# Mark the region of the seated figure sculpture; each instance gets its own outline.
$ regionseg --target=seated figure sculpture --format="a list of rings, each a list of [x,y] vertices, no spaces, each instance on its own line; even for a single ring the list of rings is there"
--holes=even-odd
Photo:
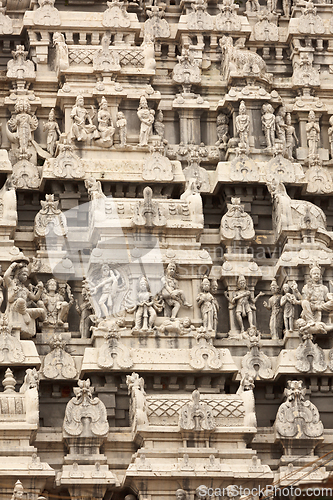
[[[71,137],[79,142],[85,142],[89,141],[93,138],[98,137],[98,133],[90,115],[84,106],[84,99],[82,95],[77,95],[76,102],[71,112],[72,123],[71,130]]]
[[[28,265],[29,261],[23,254],[19,254],[7,269],[4,275],[4,283],[7,290],[7,302],[6,313],[8,317],[9,324],[14,328],[20,329],[22,336],[28,338],[33,337],[36,333],[36,327],[35,320],[39,317],[43,322],[46,318],[46,310],[43,303],[40,299],[43,291],[43,283],[39,282],[34,291],[32,286],[27,286],[27,282],[29,275]]]
[[[310,323],[317,322],[321,322],[323,312],[329,313],[333,311],[333,294],[330,294],[327,286],[322,283],[322,274],[319,265],[313,264],[310,268],[310,281],[302,288],[302,302],[301,300],[302,309],[301,318]]]
[[[64,285],[64,287],[60,286],[55,279],[52,278],[46,282],[46,288],[43,293],[41,299],[44,304],[46,311],[46,319],[43,324],[58,327],[63,326],[67,321],[69,310],[74,301],[74,299],[68,284]],[[65,301],[65,297],[66,293],[69,301]]]
[[[183,291],[179,288],[178,281],[176,278],[176,265],[174,262],[170,262],[167,267],[165,275],[162,279],[163,289],[162,287],[161,295],[164,300],[164,308],[166,317],[176,318],[179,311],[182,305],[188,308],[193,306],[189,303],[188,303],[186,299]]]

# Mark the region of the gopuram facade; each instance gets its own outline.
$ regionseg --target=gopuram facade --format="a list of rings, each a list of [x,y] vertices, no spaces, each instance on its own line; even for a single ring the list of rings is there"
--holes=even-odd
[[[163,1],[81,0],[1,0],[0,5],[0,381],[0,500],[273,500],[303,497],[332,498],[329,493],[317,493],[328,484],[333,468],[333,66],[333,6],[328,2],[278,0],[167,0]]]

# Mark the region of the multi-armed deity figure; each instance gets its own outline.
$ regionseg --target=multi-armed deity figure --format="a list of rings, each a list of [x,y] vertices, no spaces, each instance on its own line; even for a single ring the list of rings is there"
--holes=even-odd
[[[225,295],[229,303],[229,308],[234,310],[236,322],[238,325],[242,334],[245,330],[243,319],[245,317],[247,317],[250,329],[256,326],[256,318],[255,314],[256,308],[256,302],[263,294],[261,291],[255,298],[253,293],[248,289],[246,280],[244,276],[239,276],[238,279],[237,286],[238,290],[231,295],[229,292],[225,292]]]
[[[140,99],[140,104],[137,113],[138,117],[141,123],[140,127],[139,142],[139,146],[144,146],[148,145],[149,138],[152,132],[152,128],[155,118],[155,111],[148,107],[147,99],[142,95]]]
[[[16,257],[15,261],[9,266],[4,275],[4,283],[7,290],[7,302],[6,313],[8,317],[9,324],[14,328],[20,329],[22,335],[26,337],[33,337],[36,333],[35,319],[40,318],[43,322],[46,318],[46,310],[43,304],[40,300],[43,290],[43,283],[39,282],[34,290],[27,286],[27,281],[29,276],[29,272],[28,268],[29,260],[22,255]]]
[[[80,142],[85,142],[89,141],[93,138],[98,137],[98,133],[94,124],[91,116],[84,106],[84,99],[82,95],[77,95],[76,102],[71,112],[72,123],[70,137]]]
[[[235,122],[236,130],[239,136],[239,147],[247,152],[249,148],[249,139],[250,119],[249,115],[247,115],[246,105],[242,100],[239,107],[239,114],[236,118]]]
[[[7,123],[7,135],[9,140],[12,144],[14,150],[18,149],[19,157],[21,159],[23,158],[30,159],[29,148],[32,146],[40,149],[32,138],[32,132],[36,130],[38,126],[38,119],[31,111],[31,106],[27,98],[21,98],[23,99],[18,99],[15,105],[15,112]]]
[[[204,277],[201,284],[201,291],[198,295],[196,299],[199,307],[200,307],[203,323],[203,327],[208,331],[217,331],[217,325],[218,317],[219,305],[215,297],[211,292],[211,285],[210,280],[206,277]]]
[[[59,327],[64,325],[67,321],[69,310],[74,301],[74,298],[71,292],[70,286],[67,284],[63,285],[59,285],[53,277],[46,282],[46,288],[42,294],[41,299],[46,309],[46,318],[43,324],[46,324]],[[68,298],[68,302],[66,299],[66,293]]]
[[[61,132],[58,124],[55,118],[55,115],[54,108],[52,108],[49,114],[49,117],[47,122],[45,122],[43,127],[44,131],[47,131],[47,151],[52,155],[50,156],[54,156],[56,149],[57,142],[58,138],[61,134]]]
[[[176,318],[179,311],[182,305],[189,308],[193,306],[186,300],[184,292],[179,288],[178,281],[176,278],[177,268],[175,262],[170,262],[167,267],[165,275],[162,279],[163,289],[162,287],[161,295],[164,301],[164,307],[165,315],[172,318]]]

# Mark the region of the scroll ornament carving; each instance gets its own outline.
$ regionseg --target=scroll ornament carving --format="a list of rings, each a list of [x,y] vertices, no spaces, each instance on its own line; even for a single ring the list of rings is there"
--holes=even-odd
[[[85,171],[81,159],[74,153],[72,145],[66,141],[62,144],[59,144],[59,153],[52,164],[52,171],[56,178],[76,179],[81,179],[85,176]]]
[[[96,52],[93,57],[93,67],[95,71],[108,72],[116,72],[120,70],[119,55],[117,51],[110,51],[109,44],[110,46],[110,35],[104,34],[101,40],[101,49]]]
[[[33,20],[35,25],[50,26],[60,26],[61,22],[59,11],[54,7],[55,0],[38,0],[39,7],[34,13]]]
[[[90,379],[85,380],[78,380],[78,387],[74,388],[73,389],[75,396],[68,403],[66,407],[63,429],[69,436],[75,436],[79,437],[82,433],[84,429],[82,419],[85,418],[88,426],[88,430],[92,436],[103,437],[107,435],[109,428],[106,409],[104,403],[97,397],[93,398],[92,396],[94,389],[90,384]]]
[[[319,70],[313,67],[313,55],[312,57],[307,53],[301,53],[299,61],[295,61],[293,71],[292,81],[293,85],[302,87],[306,86],[310,87],[319,86],[320,84],[320,75]]]
[[[160,141],[155,141],[150,149],[152,154],[148,157],[146,159],[143,167],[142,176],[145,181],[172,181],[174,176],[172,164],[168,158],[163,154],[165,147],[162,140],[158,140]]]
[[[270,311],[270,323],[269,321],[270,332],[272,339],[279,339],[281,335],[282,331],[282,307],[281,296],[279,288],[277,283],[275,279],[273,279],[270,286],[270,289],[272,293],[271,297],[266,301],[263,302],[263,306]],[[288,291],[290,286],[287,283]]]
[[[144,198],[143,201],[138,201],[135,206],[134,210],[134,214],[132,219],[134,226],[141,226],[149,228],[155,227],[164,227],[167,223],[167,219],[164,212],[165,212],[158,201],[153,201],[153,190],[148,186],[143,190],[143,194]]]
[[[28,54],[28,52],[24,50],[24,46],[21,45],[16,46],[16,50],[12,52],[13,59],[8,61],[7,66],[7,78],[17,80],[15,79],[26,80],[32,80],[36,78],[34,63],[31,61],[26,59]]]
[[[194,57],[193,52],[188,49],[183,49],[181,55],[177,56],[178,62],[173,70],[173,79],[176,83],[181,84],[183,89],[183,93],[186,94],[190,93],[192,84],[197,84],[201,82],[201,73],[198,61],[196,61]]]
[[[42,295],[41,300],[44,305],[46,312],[46,318],[43,325],[50,325],[54,327],[65,327],[67,321],[69,310],[74,301],[74,299],[69,284],[65,283],[58,284],[54,278],[50,278],[47,282]]]
[[[275,427],[279,436],[283,438],[304,439],[317,438],[322,436],[323,432],[323,427],[318,410],[314,404],[309,401],[305,400],[306,388],[303,387],[303,381],[289,381],[285,392],[286,401],[280,405],[276,416]]]
[[[303,34],[323,34],[325,31],[324,23],[320,16],[317,15],[317,9],[314,4],[311,0],[303,2],[303,8],[301,6],[302,14],[298,21],[298,31]]]
[[[10,364],[21,363],[25,360],[25,356],[23,350],[21,342],[16,338],[10,334],[10,329],[8,323],[8,319],[6,315],[1,315],[0,318],[0,364]]]
[[[249,351],[242,359],[241,364],[241,368],[240,372],[242,377],[251,377],[254,381],[257,377],[259,379],[268,380],[273,378],[274,374],[272,370],[272,365],[269,357],[262,352],[260,348],[260,333],[255,327],[248,329],[247,333],[249,341]]]
[[[9,35],[13,33],[13,24],[11,18],[7,15],[6,14],[6,8],[0,6],[0,34],[3,35]]]
[[[146,394],[144,388],[144,379],[137,374],[134,371],[131,375],[127,375],[126,379],[126,383],[128,388],[128,393],[131,397],[130,404],[130,420],[133,425],[147,425],[148,423],[147,409],[146,398]]]
[[[119,0],[113,0],[111,1],[107,1],[107,8],[103,15],[103,19],[102,23],[104,27],[117,28],[128,28],[131,24],[130,16],[127,12],[126,7],[126,2]]]
[[[307,183],[307,192],[315,194],[329,194],[333,192],[333,184],[332,177],[327,169],[322,167],[322,162],[317,155],[316,157],[309,161],[310,168],[307,171],[305,175],[305,179]]]
[[[152,39],[161,38],[168,38],[170,35],[170,30],[168,22],[163,18],[164,14],[164,10],[163,7],[156,6],[154,5],[147,9],[146,12],[149,18],[145,21],[144,26],[144,32],[152,37]]]
[[[177,278],[177,267],[176,263],[171,261],[168,265],[165,274],[161,279],[163,287],[161,291],[161,296],[163,300],[164,314],[166,317],[176,318],[181,307],[183,306],[191,309],[192,305],[186,299],[184,292],[180,289],[179,284]]]
[[[254,39],[260,41],[267,41],[265,42],[274,41],[279,41],[279,31],[277,25],[270,21],[274,17],[271,13],[265,10],[257,12],[258,21],[253,28]]]
[[[238,8],[239,10],[239,5],[235,4],[234,0],[223,0],[222,4],[218,5],[220,12],[216,17],[215,22],[216,29],[222,31],[226,32],[233,31],[241,31],[241,20],[237,13]]]
[[[206,368],[215,369],[220,369],[222,366],[222,359],[220,354],[218,350],[213,346],[212,341],[211,332],[207,332],[204,327],[203,327],[198,330],[197,337],[197,345],[193,347],[190,351],[190,357],[189,364],[193,369],[202,370]]]
[[[37,214],[35,218],[34,228],[34,232],[36,236],[44,237],[50,234],[50,231],[53,231],[56,236],[66,236],[68,233],[67,221],[65,216],[58,207],[59,201],[54,201],[54,193],[49,195],[45,195],[45,201],[41,201],[42,208]]]
[[[296,359],[295,368],[302,373],[323,373],[327,368],[327,366],[323,349],[313,342],[313,332],[323,333],[322,328],[326,334],[327,333],[326,329],[328,325],[320,322],[318,326],[322,327],[321,329],[317,329],[315,323],[307,323],[302,317],[295,322],[301,339],[301,343],[297,348],[295,354]]]
[[[56,48],[56,56],[55,67],[56,67],[58,71],[66,70],[69,66],[69,60],[68,47],[66,43],[65,38],[63,34],[56,31],[53,35],[53,44]]]
[[[206,430],[214,430],[216,427],[216,423],[213,415],[213,411],[208,404],[200,401],[200,392],[196,389],[192,394],[192,401],[186,404],[181,408],[179,418],[179,425],[180,429],[185,430],[193,430],[197,431]]]
[[[214,27],[214,22],[213,18],[207,11],[207,4],[206,0],[197,0],[191,2],[192,12],[187,15],[187,25],[188,29],[193,30],[212,30]]]
[[[274,153],[274,157],[266,163],[266,180],[269,181],[272,179],[276,181],[287,182],[289,183],[296,182],[297,178],[304,178],[303,168],[298,164],[293,163],[288,159],[283,156],[283,151],[281,142],[276,141]]]
[[[55,333],[50,340],[49,344],[51,348],[51,352],[46,355],[44,359],[43,374],[46,378],[51,379],[72,379],[76,377],[77,371],[74,360],[70,354],[65,350],[67,342],[63,339],[61,333]]]
[[[258,182],[260,177],[259,174],[259,170],[257,164],[245,154],[238,150],[236,154],[236,158],[232,160],[230,168],[230,181],[253,182]]]
[[[250,241],[254,239],[255,235],[252,217],[244,211],[244,205],[241,205],[241,201],[240,198],[231,198],[231,203],[227,205],[228,212],[222,217],[220,228],[220,236],[222,241]]]
[[[104,335],[105,340],[104,344],[100,347],[98,351],[98,355],[97,364],[102,368],[112,368],[116,364],[121,368],[130,368],[133,364],[133,362],[130,351],[125,345],[120,342],[121,334],[120,336],[119,326],[117,322],[113,322],[108,328]]]

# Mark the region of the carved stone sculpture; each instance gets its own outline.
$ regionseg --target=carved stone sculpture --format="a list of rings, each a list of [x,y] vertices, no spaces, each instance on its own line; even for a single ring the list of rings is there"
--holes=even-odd
[[[212,410],[209,405],[203,402],[200,402],[200,392],[196,389],[192,394],[192,401],[184,405],[180,411],[179,420],[179,425],[180,429],[185,430],[192,430],[196,431],[207,430],[214,430],[216,427],[215,419],[214,419]]]
[[[333,325],[326,325],[322,322],[308,323],[303,319],[301,318],[296,321],[296,325],[298,329],[301,340],[300,344],[297,348],[295,354],[296,361],[295,368],[302,373],[323,373],[327,368],[324,351],[318,345],[313,343],[313,333],[320,333],[333,331]]]
[[[61,333],[54,333],[50,340],[49,344],[51,348],[51,352],[46,355],[44,359],[43,374],[47,379],[72,379],[76,377],[77,371],[74,360],[70,354],[66,350],[67,342],[62,337]]]
[[[114,0],[110,1],[107,1],[107,9],[103,15],[103,23],[102,21],[104,27],[117,28],[127,28],[131,25],[130,17],[126,10],[126,3],[120,0]]]
[[[293,159],[293,153],[295,145],[296,144],[298,144],[298,139],[296,135],[295,128],[292,124],[291,121],[291,114],[287,112],[286,117],[286,125],[285,129],[286,145],[286,154],[288,159],[291,160]]]
[[[157,328],[161,334],[169,333],[173,333],[177,335],[184,335],[192,333],[195,331],[195,327],[191,324],[191,320],[188,316],[183,318],[167,319],[163,321],[163,323]]]
[[[38,318],[43,321],[46,319],[46,311],[42,303],[38,302],[39,307],[36,307],[36,302],[40,300],[43,289],[43,283],[39,282],[35,290],[31,290],[26,284],[28,279],[29,273],[28,266],[29,260],[21,254],[16,257],[4,274],[4,283],[7,290],[7,302],[6,313],[8,317],[9,324],[15,329],[19,329],[24,337],[33,337],[36,333],[36,329],[35,320]]]
[[[201,72],[197,61],[195,60],[193,52],[188,49],[183,49],[181,55],[177,56],[178,62],[173,70],[173,80],[177,83],[182,85],[183,93],[186,94],[190,94],[192,85],[197,84],[201,82]]]
[[[264,10],[257,12],[258,21],[253,28],[254,39],[267,42],[273,42],[279,40],[279,32],[276,23],[272,22],[272,17],[273,17],[271,13],[264,9]]]
[[[42,26],[57,26],[61,24],[61,21],[59,12],[54,6],[56,0],[38,0],[39,5],[40,7],[36,10],[34,12],[33,20],[35,25]]]
[[[165,126],[163,122],[164,117],[163,114],[162,110],[158,110],[157,114],[155,118],[154,125],[154,130],[156,134],[160,137],[162,141],[164,140],[165,130]]]
[[[32,132],[36,130],[38,126],[38,119],[31,111],[31,106],[27,98],[24,97],[16,101],[15,106],[15,112],[7,123],[7,135],[9,140],[12,144],[12,149],[17,150],[17,159],[23,158],[28,159],[32,156],[30,150],[32,147],[37,148],[38,146],[32,138]]]
[[[23,486],[20,480],[17,480],[14,487],[13,494],[11,500],[22,500],[23,496],[25,493]]]
[[[214,144],[222,149],[226,149],[229,139],[229,118],[226,114],[222,113],[220,113],[217,118],[216,124],[217,126],[217,131],[218,141]]]
[[[291,0],[283,0],[282,3],[283,13],[285,18],[288,19],[290,18],[291,2],[292,4]]]
[[[92,121],[92,118],[84,106],[84,99],[82,95],[77,95],[76,102],[72,109],[71,114],[72,123],[71,128],[70,135],[72,140],[76,140],[79,142],[89,142],[93,138],[98,137],[98,133],[95,126]]]
[[[231,203],[227,205],[228,211],[222,218],[220,226],[220,234],[221,240],[231,243],[233,241],[250,241],[254,239],[255,235],[252,217],[244,211],[244,205],[241,205],[241,201],[240,198],[231,198]]]
[[[275,145],[275,121],[274,108],[269,104],[263,104],[262,109],[262,115],[261,120],[266,142],[267,149],[272,150]]]
[[[294,325],[295,311],[296,305],[301,303],[301,295],[298,290],[297,284],[294,280],[292,283],[287,282],[282,286],[283,294],[280,300],[280,304],[283,311],[283,315],[284,327],[286,332],[294,330]]]
[[[242,378],[238,389],[236,393],[238,395],[241,397],[244,403],[245,411],[244,424],[253,427],[257,428],[257,423],[255,409],[255,400],[253,392],[254,386],[255,388],[254,380],[251,376],[246,374]]]
[[[99,110],[97,115],[98,123],[98,130],[100,134],[100,138],[95,142],[99,145],[103,147],[109,147],[113,145],[113,138],[115,131],[115,127],[114,127],[110,112],[108,110],[108,105],[106,100],[103,95],[100,105]]]
[[[144,198],[143,201],[138,201],[135,206],[134,211],[133,219],[133,225],[147,227],[145,228],[161,227],[165,226],[167,222],[165,211],[161,208],[158,201],[153,200],[153,190],[148,186],[143,190],[143,194]]]
[[[58,207],[59,201],[54,201],[54,194],[45,195],[45,201],[41,201],[42,208],[37,214],[35,218],[34,227],[34,232],[36,236],[42,237],[46,237],[52,234],[59,236],[66,236],[68,233],[67,221],[65,216]]]
[[[139,146],[147,146],[148,144],[149,138],[152,132],[152,126],[154,122],[155,116],[155,111],[148,107],[147,99],[142,95],[140,99],[140,104],[137,113],[138,117],[141,123],[140,127],[139,142]]]
[[[333,295],[328,293],[328,288],[322,282],[321,267],[315,263],[310,266],[310,280],[304,286],[302,290],[302,302],[301,300],[302,309],[301,318],[308,322],[321,322],[323,312],[330,313],[333,309]]]
[[[17,45],[16,50],[12,52],[13,59],[8,61],[7,66],[7,78],[15,80],[31,80],[35,79],[35,68],[33,62],[27,59],[28,52],[24,50],[24,45]]]
[[[172,164],[168,158],[164,154],[165,146],[162,140],[153,140],[153,144],[150,148],[151,154],[145,161],[143,166],[142,175],[143,179],[147,181],[172,181],[174,177],[173,172],[173,168]],[[160,124],[164,127],[162,123]],[[156,120],[155,123],[156,126]]]
[[[234,0],[223,0],[222,4],[218,5],[220,12],[215,19],[215,25],[217,30],[225,32],[234,31],[241,31],[241,20],[237,13],[239,5],[235,4]]]
[[[322,161],[318,155],[315,156],[309,159],[309,168],[306,172],[305,177],[307,184],[307,193],[322,194],[331,194],[333,191],[333,180],[330,174],[328,169],[322,167]]]
[[[196,300],[200,309],[203,323],[203,327],[208,331],[212,331],[216,333],[217,329],[218,313],[219,309],[219,305],[215,297],[211,292],[211,284],[209,279],[205,277],[202,281],[201,286],[201,291],[197,296]]]
[[[219,352],[215,347],[212,342],[212,332],[207,330],[203,327],[198,329],[196,337],[197,343],[190,351],[190,358],[189,365],[195,370],[202,370],[206,368],[215,370],[219,370],[222,366],[223,362]]]
[[[123,112],[118,112],[117,115],[117,120],[116,125],[119,130],[119,134],[120,146],[122,147],[126,146],[127,140],[127,121],[125,116]]]
[[[112,368],[116,364],[123,369],[130,368],[133,364],[133,363],[129,349],[120,341],[121,336],[119,329],[119,319],[118,322],[113,322],[108,328],[104,335],[105,341],[103,345],[99,348],[98,353],[98,357],[97,364],[102,368]]]
[[[182,489],[177,489],[175,493],[176,499],[177,500],[188,500],[188,496],[186,491]]]
[[[4,224],[8,224],[10,226],[16,226],[18,217],[17,210],[17,202],[16,191],[13,182],[12,176],[8,176],[3,186],[0,191],[0,207],[2,207],[2,217],[0,217],[0,221]]]
[[[239,148],[247,153],[249,149],[249,139],[250,119],[249,115],[247,113],[246,107],[244,101],[241,101],[239,108],[239,113],[235,121],[236,130],[239,136]]]
[[[84,279],[82,282],[82,302],[80,303],[76,302],[75,306],[78,313],[80,317],[80,323],[79,330],[82,338],[89,338],[89,335],[91,324],[96,319],[93,313],[94,309],[90,291],[90,286],[88,280]]]
[[[148,424],[147,408],[146,401],[146,394],[144,388],[144,379],[137,374],[134,371],[131,375],[127,375],[126,379],[126,383],[128,388],[128,392],[131,396],[130,405],[130,420],[133,426],[140,426]]]
[[[119,271],[111,269],[107,263],[104,263],[101,268],[101,277],[100,281],[96,284],[91,286],[90,291],[90,295],[93,299],[94,302],[96,315],[98,318],[103,317],[110,317],[113,313],[114,305],[114,301],[118,291],[119,281],[120,276]]]
[[[275,279],[273,279],[270,286],[271,291],[272,295],[268,300],[263,302],[263,306],[267,309],[271,311],[270,318],[269,326],[270,328],[270,332],[272,339],[279,339],[281,335],[282,329],[282,319],[281,300],[281,296],[279,288],[277,283]]]
[[[110,34],[105,33],[101,40],[101,49],[96,52],[93,57],[93,66],[94,70],[103,74],[107,73],[111,73],[118,72],[120,69],[118,53],[115,51],[110,51]]]
[[[298,21],[298,31],[303,34],[313,34],[311,35],[317,34],[317,35],[325,33],[325,29],[322,18],[317,15],[317,9],[314,4],[311,0],[307,1],[305,0],[302,5],[301,10],[302,10],[302,14]]]
[[[25,354],[24,354],[21,342],[14,336],[10,332],[10,328],[8,324],[8,319],[6,315],[0,315],[0,364],[9,364],[22,363],[25,359]]]
[[[153,39],[164,38],[168,38],[170,35],[170,30],[168,22],[163,18],[164,12],[163,6],[152,5],[149,9],[146,10],[148,17],[144,24],[144,30],[145,34],[149,34]]]
[[[244,276],[238,276],[237,287],[239,289],[232,294],[225,292],[225,295],[229,303],[229,309],[234,313],[236,322],[237,323],[241,333],[245,333],[243,318],[247,316],[248,323],[250,328],[255,328],[256,319],[255,315],[256,307],[255,305],[257,300],[263,293],[261,292],[255,297],[253,293],[249,289],[248,291],[246,280]]]
[[[7,15],[6,14],[6,8],[1,6],[4,4],[1,1],[0,12],[0,34],[3,35],[9,35],[13,33],[13,24],[11,18]]]
[[[269,357],[261,351],[260,346],[260,332],[255,328],[250,327],[248,331],[249,345],[249,351],[242,359],[240,372],[243,379],[245,377],[251,378],[250,377],[254,380],[257,378],[265,380],[273,379],[274,374],[272,370],[272,365]]]
[[[47,282],[42,295],[41,298],[46,310],[46,318],[43,324],[55,327],[63,327],[67,320],[69,310],[74,301],[69,284],[59,285],[55,279],[51,278]],[[67,294],[67,300],[65,299]]]
[[[318,153],[318,149],[320,137],[320,127],[314,111],[310,110],[308,118],[308,122],[306,125],[306,131],[308,146],[308,154],[309,158],[315,157]]]
[[[320,74],[317,68],[313,67],[313,54],[305,53],[301,53],[299,59],[300,60],[295,60],[294,67],[293,75],[292,79],[293,85],[300,87],[314,87],[320,85]]]
[[[281,106],[278,111],[275,118],[275,125],[277,138],[281,141],[281,148],[284,153],[286,149],[286,130],[287,126],[285,122],[286,114],[286,110],[284,106]]]
[[[191,3],[192,11],[191,13],[187,15],[187,25],[188,29],[193,30],[209,30],[213,29],[213,19],[207,11],[207,4],[206,0],[197,0]]]
[[[234,47],[232,37],[223,35],[223,37],[218,41],[222,50],[222,60],[223,68],[228,68],[230,72],[234,72],[238,77],[250,75],[268,80],[267,68],[265,61],[257,54],[244,48],[243,41],[242,39],[238,40]]]
[[[56,48],[56,56],[55,67],[56,67],[58,71],[66,70],[69,66],[69,62],[68,47],[65,38],[63,34],[56,31],[53,35],[53,44]]]
[[[186,299],[183,291],[179,287],[178,281],[176,277],[177,275],[177,267],[174,262],[170,262],[167,267],[164,277],[161,279],[163,287],[161,292],[161,296],[164,302],[164,315],[172,318],[176,318],[181,307],[182,306],[189,308],[193,306]]]
[[[54,156],[56,148],[58,136],[62,135],[61,134],[58,124],[55,118],[54,108],[52,108],[49,114],[49,118],[47,122],[45,122],[43,127],[44,131],[47,131],[47,151],[51,154],[49,155]]]
[[[329,118],[329,122],[330,126],[328,129],[328,134],[330,149],[331,158],[333,158],[333,115]]]
[[[314,404],[309,401],[305,400],[306,388],[303,387],[303,381],[289,380],[285,393],[286,401],[280,405],[276,416],[275,427],[278,436],[282,438],[295,439],[306,439],[319,438],[323,433],[323,427],[318,410]]]
[[[98,397],[93,398],[94,387],[91,387],[89,378],[86,380],[78,380],[78,387],[74,387],[73,390],[75,395],[67,404],[65,412],[65,417],[63,425],[63,429],[66,434],[70,436],[80,437],[85,432],[85,436],[98,437],[103,437],[107,435],[109,427],[105,405]]]
[[[150,289],[150,285],[148,280],[144,275],[138,280],[137,289],[137,304],[133,307],[127,310],[131,313],[135,311],[135,320],[134,331],[142,331],[146,332],[153,331],[155,325],[155,321],[157,316],[157,312],[161,312],[162,308],[161,301],[158,301],[152,294]]]
[[[74,153],[72,144],[65,139],[63,143],[59,144],[58,149],[59,153],[53,162],[51,166],[53,175],[57,178],[76,179],[81,179],[84,177],[85,173],[84,167],[82,166],[82,162],[79,156]]]

